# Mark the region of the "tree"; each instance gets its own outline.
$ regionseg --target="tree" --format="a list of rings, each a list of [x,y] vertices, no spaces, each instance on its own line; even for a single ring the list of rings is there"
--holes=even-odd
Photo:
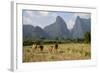
[[[86,32],[84,35],[84,42],[86,43],[90,43],[91,41],[91,33],[90,32]]]

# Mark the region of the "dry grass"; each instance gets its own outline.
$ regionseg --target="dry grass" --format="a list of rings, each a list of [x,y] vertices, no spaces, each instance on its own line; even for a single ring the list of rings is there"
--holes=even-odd
[[[90,44],[86,44],[74,43],[68,43],[70,44],[66,43],[68,44],[59,44],[59,48],[58,51],[55,51],[54,48],[52,52],[48,52],[50,51],[47,49],[51,48],[49,47],[53,45],[54,46],[53,44],[49,45],[44,45],[44,50],[42,52],[38,49],[36,50],[32,49],[32,46],[24,46],[23,49],[23,62],[33,62],[48,61],[54,61],[69,60],[78,60],[91,59],[91,49]]]

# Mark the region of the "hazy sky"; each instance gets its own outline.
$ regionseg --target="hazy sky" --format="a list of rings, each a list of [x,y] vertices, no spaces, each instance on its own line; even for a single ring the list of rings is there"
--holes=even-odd
[[[23,20],[23,22],[22,20],[23,24],[29,24],[35,26],[41,26],[39,27],[44,28],[46,26],[51,24],[55,22],[57,16],[59,16],[63,18],[66,23],[68,28],[71,29],[73,26],[75,22],[77,16],[81,16],[79,17],[87,19],[90,18],[91,15],[88,13],[80,13],[76,12],[78,13],[70,12],[57,12],[45,11],[41,11],[27,10],[23,10],[22,16]]]

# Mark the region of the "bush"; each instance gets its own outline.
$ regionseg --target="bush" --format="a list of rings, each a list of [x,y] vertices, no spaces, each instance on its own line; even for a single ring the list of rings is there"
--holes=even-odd
[[[91,41],[91,36],[90,32],[86,32],[84,35],[84,42],[86,43],[90,43]]]

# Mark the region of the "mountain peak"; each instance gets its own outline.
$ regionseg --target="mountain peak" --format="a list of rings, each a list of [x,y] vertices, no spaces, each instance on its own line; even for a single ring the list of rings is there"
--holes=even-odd
[[[60,21],[63,20],[62,17],[58,16],[56,17],[56,21]]]
[[[68,38],[69,36],[69,31],[63,18],[59,16],[57,16],[56,19],[56,21],[52,24],[49,25],[44,28],[44,30],[48,33],[49,33],[50,36],[54,38],[56,37],[63,38]]]
[[[34,31],[35,32],[39,32],[44,31],[41,27],[37,26],[35,26]]]
[[[56,18],[61,18],[61,16],[57,16]]]
[[[37,26],[35,26],[35,29],[41,29],[41,27]]]
[[[80,16],[77,16],[76,20],[80,20],[81,19]]]
[[[85,31],[86,32],[90,32],[91,30],[90,26],[91,28],[90,23],[91,25],[90,20],[91,19],[84,19],[78,16],[77,16],[74,27],[73,27],[72,31],[72,35],[74,39],[81,38],[85,37],[84,36]]]

